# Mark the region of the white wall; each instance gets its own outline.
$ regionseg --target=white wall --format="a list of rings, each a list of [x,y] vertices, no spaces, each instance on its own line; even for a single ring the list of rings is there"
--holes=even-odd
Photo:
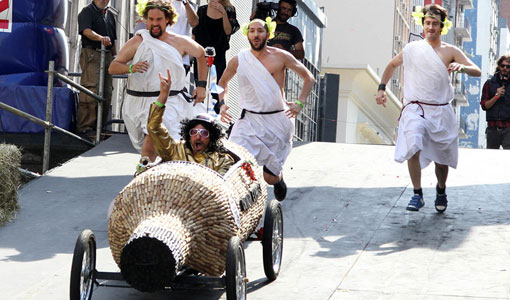
[[[384,69],[392,57],[394,18],[394,0],[316,0],[318,6],[324,6],[324,11],[328,19],[328,26],[324,29],[323,54],[322,67],[351,64],[355,65],[364,64],[368,64],[380,77]]]
[[[482,85],[480,89],[487,80],[494,72],[495,66],[490,66],[491,62],[489,60],[489,54],[491,42],[491,28],[490,17],[492,14],[492,0],[478,0],[477,15],[477,34],[476,47],[477,55],[481,55],[482,59],[481,64],[481,76],[480,81]],[[483,145],[485,149],[486,137],[485,133],[486,123],[486,112],[480,108],[479,125],[479,129],[478,133],[479,139],[479,145]],[[480,93],[481,96],[481,89]]]
[[[500,37],[499,52],[499,56],[503,55],[508,54],[510,53],[510,33],[508,29],[509,28],[501,28],[500,31]]]

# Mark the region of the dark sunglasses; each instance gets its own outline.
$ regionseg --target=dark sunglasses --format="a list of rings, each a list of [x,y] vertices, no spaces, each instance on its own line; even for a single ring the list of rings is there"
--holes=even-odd
[[[503,68],[510,69],[510,64],[502,64],[501,63],[500,68],[505,69]]]
[[[207,138],[209,137],[209,131],[205,129],[191,129],[189,133],[190,133],[191,136],[196,136],[194,135],[200,134],[202,137]]]

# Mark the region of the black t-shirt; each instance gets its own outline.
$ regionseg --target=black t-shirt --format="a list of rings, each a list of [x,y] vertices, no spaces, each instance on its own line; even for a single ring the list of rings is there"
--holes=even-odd
[[[298,28],[288,23],[278,24],[275,31],[275,37],[267,42],[269,46],[271,46],[276,44],[280,44],[287,51],[291,50],[294,45],[300,42],[303,42],[302,34]]]
[[[209,46],[214,47],[218,55],[223,55],[230,47],[229,43],[230,35],[226,35],[224,31],[222,19],[213,19],[207,16],[207,9],[208,5],[203,5],[198,8],[197,13],[199,20],[199,24],[193,28],[192,32],[195,37],[196,42],[200,44],[204,48]],[[229,21],[232,27],[231,35],[237,31],[240,27],[236,17],[236,12],[234,7],[227,7],[226,10]]]
[[[93,41],[87,38],[82,32],[86,29],[90,29],[96,33],[103,36],[109,36],[112,43],[113,44],[117,37],[116,34],[116,24],[115,19],[112,13],[108,11],[105,13],[101,10],[93,2],[82,9],[78,16],[79,33],[82,35],[82,47],[91,48],[101,48],[101,41]],[[106,48],[110,51],[111,46]]]

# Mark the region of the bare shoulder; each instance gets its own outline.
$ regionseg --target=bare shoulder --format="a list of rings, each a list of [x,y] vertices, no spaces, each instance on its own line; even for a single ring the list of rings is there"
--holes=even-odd
[[[189,40],[187,36],[180,35],[172,32],[171,32],[167,31],[166,34],[167,34],[167,38],[170,39],[181,42],[187,41],[192,39],[190,37]]]
[[[270,55],[276,58],[281,59],[286,59],[293,58],[292,54],[289,52],[285,50],[279,48],[268,46],[267,45],[267,49]]]
[[[231,58],[228,64],[230,65],[237,66],[239,63],[238,55],[235,55],[235,56]]]
[[[442,42],[441,46],[441,50],[445,53],[454,55],[454,54],[462,52],[457,46],[444,42]]]
[[[129,48],[129,51],[136,50],[141,43],[142,43],[143,40],[142,36],[137,34],[127,41],[125,45],[121,48],[121,52],[124,49],[128,50]]]
[[[142,36],[139,34],[135,34],[127,43],[134,44],[136,45],[140,44],[143,40]]]

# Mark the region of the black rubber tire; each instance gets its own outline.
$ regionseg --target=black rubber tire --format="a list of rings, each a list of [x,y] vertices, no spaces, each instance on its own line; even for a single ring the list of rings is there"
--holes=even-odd
[[[94,233],[90,230],[87,229],[82,231],[77,240],[74,251],[70,279],[70,300],[89,300],[92,298],[92,294],[95,281],[96,253],[96,243]]]
[[[283,251],[283,216],[280,202],[275,200],[271,200],[266,209],[264,223],[264,228],[262,241],[263,251],[263,261],[265,274],[269,281],[273,281],[277,278],[280,271]]]
[[[243,246],[240,239],[236,236],[230,238],[227,249],[226,266],[226,273],[225,278],[226,292],[227,300],[246,300],[246,272],[245,255],[244,251]]]

